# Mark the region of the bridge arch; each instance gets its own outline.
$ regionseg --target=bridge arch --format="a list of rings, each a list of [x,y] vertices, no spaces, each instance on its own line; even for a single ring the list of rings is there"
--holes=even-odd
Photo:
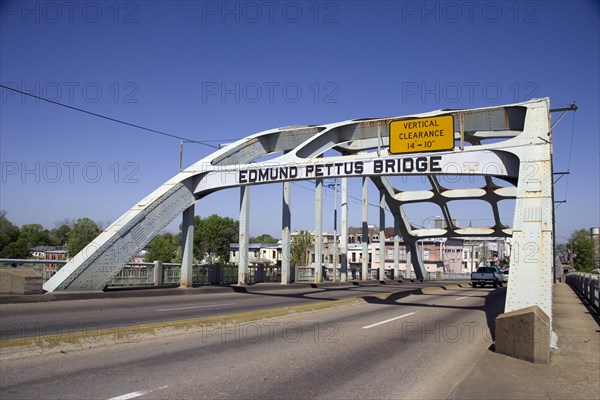
[[[440,110],[419,114],[386,118],[359,119],[321,125],[293,126],[268,130],[241,139],[200,160],[176,175],[140,201],[113,223],[43,285],[45,291],[86,290],[102,290],[130,259],[142,249],[173,220],[183,214],[183,263],[182,284],[191,284],[191,268],[194,204],[206,196],[224,188],[241,187],[240,255],[248,243],[247,217],[249,187],[260,184],[284,183],[284,204],[284,252],[289,252],[289,181],[316,180],[318,194],[325,178],[362,178],[364,190],[368,179],[379,189],[381,206],[387,205],[392,212],[396,233],[412,246],[410,259],[419,278],[425,278],[424,268],[415,244],[419,238],[493,236],[512,237],[511,284],[508,289],[506,312],[537,305],[551,317],[551,285],[553,281],[553,243],[552,142],[548,97],[510,105],[456,110]],[[390,153],[390,126],[393,121],[452,116],[452,146],[448,150],[429,152]],[[451,201],[481,200],[491,204],[495,223],[488,227],[457,226],[448,205]],[[426,229],[411,225],[405,212],[404,205],[431,201],[440,206],[446,228]],[[393,186],[388,176],[425,175],[432,187],[428,190],[412,191]],[[447,188],[438,179],[443,175],[481,176],[486,184],[477,188]],[[503,224],[498,214],[498,202],[514,199],[515,209],[512,227]],[[240,259],[240,284],[244,281],[244,271],[248,262]],[[507,186],[497,185],[497,179],[506,182]],[[281,282],[290,282],[285,275]],[[339,155],[328,156],[332,151]]]

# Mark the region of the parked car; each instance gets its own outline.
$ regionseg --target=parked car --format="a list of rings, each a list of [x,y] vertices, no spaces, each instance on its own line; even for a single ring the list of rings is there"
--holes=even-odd
[[[492,266],[485,266],[477,268],[476,272],[471,273],[472,286],[476,287],[478,283],[483,288],[486,284],[490,284],[496,287],[501,286],[502,288],[504,279],[503,276],[498,267]]]
[[[504,268],[506,269],[501,270],[501,272],[503,276],[503,282],[506,283],[508,282],[509,278],[509,268]]]

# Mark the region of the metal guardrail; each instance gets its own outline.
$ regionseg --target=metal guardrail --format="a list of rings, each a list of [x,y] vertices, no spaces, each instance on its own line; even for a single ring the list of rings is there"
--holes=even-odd
[[[594,274],[575,272],[577,273],[568,273],[566,276],[566,282],[578,291],[589,303],[596,311],[597,314],[600,315],[600,275]]]
[[[155,263],[149,262],[130,262],[113,278],[109,286],[113,287],[167,285],[180,285],[181,263],[162,263],[162,282],[155,282]],[[192,284],[197,285],[217,285],[238,284],[238,265],[204,264],[194,264],[192,274]],[[44,283],[59,270],[68,261],[60,260],[16,259],[0,259],[0,268],[9,268],[19,265],[26,268],[32,268],[42,275]],[[271,282],[281,282],[281,267],[260,265],[258,266],[249,266],[248,283]],[[314,267],[299,267],[291,270],[296,282],[314,282]],[[429,279],[434,280],[470,280],[470,274],[454,273],[429,273]],[[378,269],[368,269],[367,280],[376,280],[378,275]],[[360,280],[360,270],[348,272],[348,280]],[[328,271],[323,277],[323,281],[333,281],[332,271]],[[416,279],[415,272],[411,271],[410,277],[401,275],[401,279]],[[340,270],[337,270],[337,281],[340,282]],[[386,278],[391,279],[391,275],[386,273]]]
[[[179,285],[181,273],[181,263],[162,263],[162,282],[155,282],[155,263],[149,262],[131,262],[126,265],[112,280],[109,286],[123,287],[128,286],[151,286],[159,284],[170,285]],[[238,265],[202,264],[194,264],[192,274],[192,284],[198,285],[238,284]],[[18,266],[33,269],[42,275],[44,283],[59,270],[68,261],[60,260],[16,259],[0,259],[0,268],[9,268]],[[249,266],[248,283],[271,282],[281,282],[281,266]]]
[[[470,273],[448,273],[444,272],[440,273],[432,272],[428,274],[430,280],[469,280],[470,282],[471,277]],[[296,282],[314,282],[314,267],[297,267]],[[349,269],[347,277],[348,281],[361,280],[361,269]],[[367,274],[366,280],[377,280],[379,275],[379,269],[375,269],[369,268]],[[410,276],[405,276],[405,271],[400,271],[400,278],[416,280],[417,278],[415,272],[411,271]],[[323,277],[323,281],[332,281],[333,275],[330,269]],[[393,275],[393,271],[388,269],[387,268],[385,279],[392,279]],[[339,282],[340,276],[340,271],[338,268],[337,273],[337,279]]]

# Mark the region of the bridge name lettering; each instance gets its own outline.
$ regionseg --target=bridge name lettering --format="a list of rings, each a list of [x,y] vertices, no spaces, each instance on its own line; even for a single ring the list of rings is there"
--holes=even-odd
[[[361,160],[345,162],[311,164],[307,165],[295,165],[277,166],[242,170],[238,171],[238,180],[240,184],[272,182],[299,179],[342,176],[359,176],[375,174],[427,173],[436,172],[442,172],[441,164],[442,156],[423,156],[419,157],[412,157],[370,160],[366,161]]]

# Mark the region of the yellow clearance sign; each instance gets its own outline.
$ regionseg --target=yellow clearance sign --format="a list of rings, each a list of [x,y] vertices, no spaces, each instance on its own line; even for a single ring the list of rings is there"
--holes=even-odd
[[[454,148],[454,119],[452,115],[445,115],[436,117],[393,121],[390,124],[390,153],[394,154],[420,152],[424,152],[450,150]]]

